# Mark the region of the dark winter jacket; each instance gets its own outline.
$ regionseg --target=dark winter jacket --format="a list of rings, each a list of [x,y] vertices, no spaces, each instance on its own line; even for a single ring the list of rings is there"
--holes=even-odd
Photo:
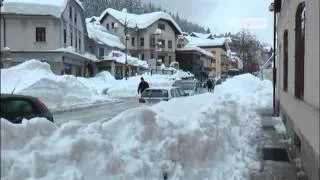
[[[138,90],[138,94],[143,92],[145,89],[149,88],[149,84],[145,81],[143,81],[139,83]]]
[[[212,89],[213,88],[213,84],[212,80],[209,79],[207,82],[207,88]]]

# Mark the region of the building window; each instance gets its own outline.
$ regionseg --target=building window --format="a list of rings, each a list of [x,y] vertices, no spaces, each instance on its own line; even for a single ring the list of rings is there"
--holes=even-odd
[[[304,66],[305,58],[304,60],[305,54],[305,14],[306,10],[304,1],[298,5],[298,6],[295,19],[295,24],[296,22],[295,29],[295,96],[300,99],[302,99],[304,95]]]
[[[140,38],[140,46],[143,47],[144,47],[144,38]]]
[[[81,38],[79,36],[79,41],[78,39],[79,45],[79,49],[81,52]]]
[[[154,47],[156,43],[154,42],[156,42],[155,37],[152,37],[151,40],[151,46],[153,46]]]
[[[159,39],[158,38],[159,47],[161,48],[165,48],[165,40]]]
[[[106,26],[107,30],[109,30],[109,24],[108,22]]]
[[[168,43],[168,48],[172,49],[172,40],[169,40]]]
[[[70,32],[70,45],[73,46],[73,31],[71,27]]]
[[[135,38],[133,37],[132,36],[131,41],[132,46],[135,46]]]
[[[65,45],[67,42],[67,30],[65,28],[63,31],[63,41]]]
[[[159,23],[158,26],[159,29],[164,30],[165,30],[165,24]]]
[[[283,46],[283,90],[286,91],[287,91],[288,83],[288,30],[285,30],[283,40],[284,45]]]
[[[46,40],[46,29],[43,27],[37,27],[36,30],[36,42],[45,42]]]
[[[69,10],[69,17],[71,21],[72,19],[72,7],[70,5]]]
[[[169,57],[169,66],[170,66],[172,61],[172,57],[170,55]]]
[[[112,24],[112,28],[114,28],[115,23],[113,21]]]
[[[144,54],[141,54],[141,59],[144,60]]]
[[[104,55],[104,48],[99,48],[99,58],[102,58]]]
[[[75,47],[77,50],[78,46],[78,42],[77,39],[78,41],[77,33],[75,33]]]
[[[77,23],[77,14],[75,12],[74,18],[74,22]]]
[[[154,57],[154,54],[151,54],[151,59],[155,58]]]

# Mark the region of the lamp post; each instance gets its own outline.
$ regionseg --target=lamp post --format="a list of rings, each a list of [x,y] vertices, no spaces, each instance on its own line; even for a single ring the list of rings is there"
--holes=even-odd
[[[161,29],[157,29],[153,34],[155,37],[155,53],[156,65],[155,69],[156,67],[156,73],[157,75],[157,71],[158,57],[157,59],[158,54],[157,53],[158,47],[162,45],[162,42],[159,42],[157,37],[161,35],[162,33]]]
[[[119,21],[123,21],[124,26],[125,42],[125,80],[127,80],[128,76],[128,62],[127,58],[128,50],[128,42],[127,42],[129,39],[130,35],[128,33],[128,24],[133,20],[136,25],[135,26],[135,30],[138,31],[139,27],[138,29],[138,25],[137,22],[133,19],[129,19],[128,21],[127,16],[124,20],[122,19],[118,19]],[[116,30],[117,29],[119,28],[117,22],[115,25]]]

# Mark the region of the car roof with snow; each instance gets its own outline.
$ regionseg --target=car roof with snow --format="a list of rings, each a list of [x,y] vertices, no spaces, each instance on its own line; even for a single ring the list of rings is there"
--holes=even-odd
[[[161,86],[157,87],[147,88],[147,90],[167,90],[176,89],[179,87],[165,86]]]

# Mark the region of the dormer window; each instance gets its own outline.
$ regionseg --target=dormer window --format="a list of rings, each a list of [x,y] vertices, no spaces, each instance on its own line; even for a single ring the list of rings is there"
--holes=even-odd
[[[158,26],[159,29],[164,30],[165,30],[165,24],[161,23],[159,23]]]

